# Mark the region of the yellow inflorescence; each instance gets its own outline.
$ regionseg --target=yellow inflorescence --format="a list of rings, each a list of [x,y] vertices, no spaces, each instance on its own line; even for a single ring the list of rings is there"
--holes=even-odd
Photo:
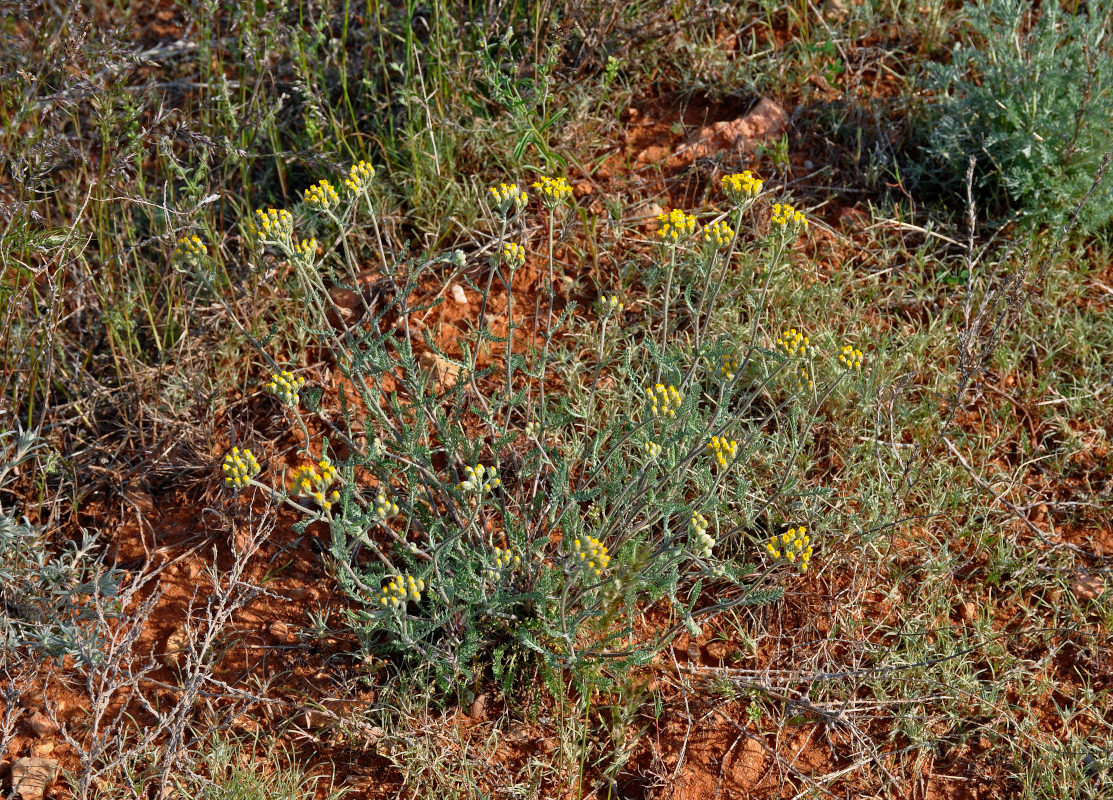
[[[775,225],[779,225],[783,228],[799,226],[806,227],[809,222],[802,212],[795,209],[792,205],[777,203],[772,206],[772,221]]]
[[[369,162],[362,160],[350,167],[348,177],[344,179],[344,184],[348,191],[353,195],[357,195],[363,192],[369,187],[371,182],[375,175],[375,169]]]
[[[384,607],[389,605],[399,609],[409,600],[416,602],[421,601],[421,593],[425,588],[425,583],[423,579],[415,579],[412,575],[407,576],[393,576],[388,583],[381,588],[379,600],[380,605]]]
[[[654,460],[661,454],[662,446],[652,441],[646,441],[643,445],[643,449],[646,455],[650,460]]]
[[[489,189],[494,207],[504,216],[508,216],[521,210],[527,203],[527,195],[515,184],[500,183],[500,185]]]
[[[536,189],[541,193],[543,200],[548,206],[553,207],[561,202],[572,194],[572,189],[563,177],[554,178],[546,176],[541,176],[538,181],[532,184],[532,188]]]
[[[498,546],[494,546],[495,562],[495,567],[500,570],[508,567],[515,568],[519,566],[521,559],[509,549],[505,549]]]
[[[467,478],[457,486],[461,491],[470,492],[476,491],[487,492],[500,485],[501,481],[494,467],[486,467],[479,463],[475,467],[465,466],[464,471]]]
[[[733,380],[739,365],[736,357],[730,354],[722,354],[721,363],[718,370],[721,375],[728,380]]]
[[[525,435],[528,437],[535,437],[540,431],[540,424],[535,421],[529,421],[525,427]]]
[[[799,331],[793,327],[781,333],[783,334],[776,341],[777,348],[788,357],[791,358],[795,356],[805,357],[810,343],[809,337],[805,335],[803,331]]]
[[[666,386],[659,383],[645,390],[651,406],[651,412],[654,417],[663,417],[674,418],[676,411],[683,402],[683,395],[672,385]]]
[[[312,238],[303,239],[294,243],[294,251],[297,256],[303,260],[312,258],[316,253],[318,247],[318,243],[316,239]]]
[[[399,506],[380,492],[377,496],[375,501],[374,508],[376,515],[381,519],[386,519],[399,513]]]
[[[703,228],[704,241],[716,247],[724,247],[729,246],[733,239],[735,231],[729,225],[722,221],[717,221]]]
[[[601,576],[602,570],[607,568],[610,560],[607,547],[601,543],[599,539],[589,536],[577,536],[573,543],[574,554],[583,566],[594,573],[597,577]]]
[[[602,294],[599,301],[601,312],[607,316],[620,313],[624,310],[624,304],[620,299],[619,295],[615,294],[610,295]]]
[[[863,359],[863,352],[849,345],[843,347],[838,359],[845,367],[849,369],[860,370]]]
[[[172,258],[176,261],[180,261],[186,263],[193,263],[207,255],[207,248],[198,236],[194,235],[192,236],[184,236],[179,239],[175,248],[172,254]]]
[[[291,407],[297,407],[299,398],[298,394],[301,388],[305,385],[306,379],[300,376],[296,377],[289,370],[284,370],[278,373],[272,374],[271,379],[263,386],[267,392],[273,394],[284,404]]]
[[[234,447],[225,457],[222,464],[222,470],[226,487],[238,489],[244,488],[262,470],[256,458],[250,450]]]
[[[519,244],[511,242],[506,242],[503,246],[502,258],[504,263],[513,268],[521,267],[525,262],[526,254],[525,248]]]
[[[267,210],[257,209],[253,220],[249,225],[249,233],[263,240],[276,241],[286,241],[292,237],[293,229],[293,217],[288,211],[269,208]]]
[[[329,487],[338,477],[337,470],[326,456],[320,460],[316,466],[310,465],[299,466],[292,474],[289,491],[311,497],[324,511],[329,511],[334,503],[339,501],[339,491],[328,492]]]
[[[692,531],[690,537],[693,552],[700,557],[706,558],[710,556],[716,543],[715,539],[707,533],[709,522],[701,513],[693,512],[691,520],[691,527]]]
[[[694,216],[690,215],[679,209],[675,209],[667,214],[660,214],[657,219],[661,224],[657,231],[658,237],[666,242],[677,243],[681,237],[691,234],[695,230],[696,220]]]
[[[312,185],[304,191],[304,199],[306,204],[313,208],[323,211],[328,211],[339,203],[339,196],[335,189],[328,180],[322,179],[316,184]]]
[[[729,440],[724,437],[714,436],[707,445],[707,449],[712,452],[720,468],[726,468],[729,462],[733,460],[737,453],[738,443],[734,440]]]
[[[805,525],[797,528],[791,528],[779,536],[773,536],[767,544],[765,550],[773,559],[786,560],[793,563],[799,563],[801,572],[807,571],[813,551]]]
[[[738,206],[745,205],[757,197],[762,192],[763,181],[756,178],[751,171],[747,170],[743,172],[724,176],[721,181],[722,187],[729,200]]]

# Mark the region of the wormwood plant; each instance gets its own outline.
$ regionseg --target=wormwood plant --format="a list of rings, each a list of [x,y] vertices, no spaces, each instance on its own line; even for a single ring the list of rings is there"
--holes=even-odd
[[[1061,220],[1074,211],[1090,189],[1102,158],[1113,150],[1113,12],[1111,0],[1063,4],[1056,0],[1038,5],[1020,0],[980,0],[965,7],[974,39],[967,45],[956,45],[949,64],[930,64],[924,80],[936,99],[921,123],[933,176],[959,190],[971,158],[975,158],[977,186],[990,196],[1005,202],[1039,221]],[[1079,221],[1084,230],[1094,231],[1113,219],[1113,192],[1106,183],[1084,208]]]
[[[492,187],[484,200],[490,238],[475,252],[388,260],[377,224],[374,169],[360,161],[338,191],[327,179],[310,187],[299,210],[259,209],[246,227],[258,247],[285,259],[306,302],[307,327],[330,348],[344,380],[329,414],[294,373],[277,365],[265,386],[303,437],[302,464],[289,474],[264,477],[265,459],[237,445],[222,461],[225,484],[234,491],[262,491],[302,513],[301,528],[324,525],[334,577],[352,602],[347,619],[369,655],[392,656],[450,688],[490,672],[507,687],[528,661],[541,666],[543,674],[612,675],[641,662],[685,628],[695,635],[702,619],[731,607],[773,601],[793,571],[806,572],[815,559],[817,519],[840,501],[807,481],[810,428],[829,397],[859,374],[864,354],[852,346],[822,348],[803,330],[770,319],[766,299],[772,282],[792,279],[790,245],[808,225],[804,214],[786,203],[764,204],[764,184],[748,172],[722,179],[730,210],[703,224],[681,209],[663,215],[648,253],[665,286],[655,308],[627,309],[619,291],[600,294],[589,335],[595,360],[568,368],[555,333],[571,326],[573,308],[555,309],[555,233],[568,211],[572,192],[564,178],[543,176],[531,185],[536,200],[514,182]],[[481,294],[474,335],[459,339],[459,352],[446,352],[433,333],[413,320],[441,300],[416,302],[424,277],[447,268]],[[368,219],[388,291],[347,317],[338,314],[326,284],[356,287],[357,257],[350,242]],[[745,326],[730,337],[714,334],[719,295],[729,271],[757,264]],[[512,287],[528,258],[544,278],[534,306],[517,309]],[[677,622],[656,634],[635,628],[642,609],[666,597]],[[204,275],[205,244],[187,237],[174,257]],[[295,220],[325,222],[327,246],[295,236]],[[507,331],[496,335],[489,321],[498,281]],[[526,220],[536,207],[547,235],[540,243],[528,241]],[[768,233],[740,236],[757,211],[768,214]]]
[[[10,654],[22,651],[61,659],[67,656],[86,666],[100,658],[100,644],[106,617],[120,612],[119,604],[115,600],[119,587],[119,571],[105,566],[97,554],[96,540],[87,535],[80,544],[52,547],[49,538],[40,527],[0,507],[0,666]],[[0,490],[7,491],[15,470],[35,459],[37,451],[45,446],[43,440],[30,430],[0,432]]]

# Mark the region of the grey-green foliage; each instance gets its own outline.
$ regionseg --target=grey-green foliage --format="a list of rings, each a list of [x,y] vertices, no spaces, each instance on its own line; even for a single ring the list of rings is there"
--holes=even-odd
[[[951,189],[962,193],[970,156],[976,158],[975,186],[998,210],[1003,205],[1038,223],[1067,220],[1090,189],[1102,158],[1113,149],[1113,0],[1094,0],[1064,4],[1057,0],[1043,3],[1037,13],[1027,0],[979,0],[965,8],[972,34],[965,43],[956,43],[950,64],[929,64],[924,77],[925,86],[935,97],[922,121],[924,144],[929,160],[924,166]],[[1078,219],[1083,231],[1094,231],[1113,219],[1113,182],[1112,178],[1099,187]]]
[[[80,543],[52,549],[45,533],[26,519],[0,507],[0,658],[4,652],[29,649],[52,657],[69,656],[85,664],[97,658],[100,628],[105,617],[119,612],[114,599],[118,590],[118,572],[102,565],[96,555],[94,538],[87,534]],[[33,432],[0,432],[0,489],[8,488],[9,478],[17,466],[33,461],[36,452],[44,443]]]

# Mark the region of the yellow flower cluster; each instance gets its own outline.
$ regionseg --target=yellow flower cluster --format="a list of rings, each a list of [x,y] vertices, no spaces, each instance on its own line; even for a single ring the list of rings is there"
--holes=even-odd
[[[508,567],[515,568],[520,565],[521,558],[509,549],[505,549],[498,546],[494,546],[495,562],[496,569],[502,569]]]
[[[554,207],[572,194],[572,189],[563,177],[554,178],[546,176],[541,176],[538,181],[532,184],[532,188],[537,189],[541,194],[544,202],[549,206]]]
[[[624,302],[621,301],[619,295],[615,294],[610,295],[602,294],[599,301],[601,312],[606,316],[613,314],[621,313],[624,309]]]
[[[362,160],[350,167],[348,176],[344,181],[345,186],[352,195],[357,195],[365,191],[369,186],[375,175],[375,169],[369,162]]]
[[[380,605],[384,607],[389,605],[399,609],[409,600],[416,602],[421,601],[421,593],[425,588],[425,583],[423,579],[416,579],[411,575],[409,576],[394,576],[381,590],[379,599]]]
[[[500,183],[500,185],[489,189],[495,209],[504,216],[509,216],[521,210],[527,203],[527,195],[515,184]]]
[[[255,212],[255,218],[249,225],[249,233],[261,239],[273,241],[282,241],[289,240],[293,232],[293,217],[288,211],[269,208],[265,211],[259,208]]]
[[[381,519],[386,519],[399,513],[399,506],[380,492],[376,498],[374,508],[376,515]]]
[[[777,203],[772,206],[772,222],[785,228],[792,226],[808,226],[808,221],[802,212],[795,209],[792,205]]]
[[[691,520],[692,532],[690,538],[693,552],[700,557],[706,558],[710,556],[716,543],[715,539],[707,533],[709,522],[701,513],[693,512]]]
[[[707,449],[713,453],[720,468],[726,468],[729,462],[734,459],[737,453],[738,443],[734,440],[729,440],[724,437],[714,436],[707,445]]]
[[[318,243],[316,239],[312,238],[303,239],[294,243],[294,253],[300,258],[304,260],[311,259],[316,253],[318,247]]]
[[[335,189],[328,180],[322,179],[316,184],[312,185],[304,191],[304,199],[306,204],[313,208],[323,211],[328,211],[339,203],[339,196]]]
[[[184,236],[179,239],[172,255],[173,260],[183,262],[189,264],[195,263],[201,258],[207,255],[207,249],[200,238],[195,235],[191,236]]]
[[[802,362],[795,368],[795,382],[798,390],[803,390],[806,388],[814,388],[814,383],[809,366],[806,362]]]
[[[650,403],[652,415],[656,417],[661,416],[674,418],[676,411],[683,402],[683,395],[672,385],[666,386],[659,383],[650,388],[645,389]]]
[[[307,465],[300,466],[293,472],[289,486],[289,492],[294,492],[311,497],[323,510],[329,511],[334,503],[339,500],[339,492],[335,490],[327,494],[329,487],[338,477],[337,470],[326,456],[318,462],[317,466]]]
[[[662,446],[652,441],[646,441],[643,445],[643,449],[647,457],[651,460],[654,460],[661,454]]]
[[[457,486],[461,491],[470,492],[475,491],[488,492],[502,483],[494,467],[487,467],[478,463],[475,467],[465,466],[464,471],[467,478]]]
[[[529,421],[525,427],[525,435],[528,437],[534,437],[540,432],[540,424],[535,421]]]
[[[717,221],[703,228],[704,241],[717,247],[726,247],[732,242],[735,232],[728,224],[722,221]]]
[[[718,368],[721,375],[728,380],[733,380],[738,367],[738,363],[737,358],[730,354],[723,354],[722,358],[722,362]]]
[[[503,246],[502,258],[505,263],[512,268],[516,268],[522,266],[525,262],[526,253],[524,247],[519,244],[511,242],[506,242]]]
[[[696,223],[695,217],[687,214],[683,210],[675,209],[667,214],[658,215],[658,222],[662,224],[657,231],[658,237],[665,241],[675,243],[683,236],[690,234],[694,231]]]
[[[807,571],[813,551],[805,525],[797,528],[791,528],[779,536],[772,537],[765,547],[768,554],[775,559],[783,559],[794,563],[799,561],[801,572]]]
[[[242,449],[234,447],[225,457],[222,464],[222,470],[226,487],[238,489],[244,488],[262,469],[253,453],[248,449]]]
[[[737,206],[743,206],[755,199],[762,192],[763,181],[756,178],[751,171],[747,170],[743,172],[724,176],[721,181],[722,188],[728,199]]]
[[[841,353],[838,357],[839,362],[849,369],[860,370],[862,364],[863,356],[863,352],[848,345],[843,347]]]
[[[790,358],[796,356],[805,357],[810,343],[809,337],[802,332],[794,328],[790,328],[782,333],[776,342],[778,349]]]
[[[301,388],[305,385],[306,379],[300,376],[296,377],[289,370],[284,370],[278,373],[272,374],[271,379],[263,386],[267,392],[273,394],[284,404],[293,408],[298,405],[298,394]]]
[[[597,538],[589,536],[577,536],[573,543],[574,555],[586,568],[594,572],[597,577],[602,575],[602,570],[607,568],[610,558],[607,548]]]

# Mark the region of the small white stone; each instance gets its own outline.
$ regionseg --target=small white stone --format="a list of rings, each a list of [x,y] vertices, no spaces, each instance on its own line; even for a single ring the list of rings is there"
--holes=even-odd
[[[465,305],[469,302],[464,290],[459,284],[453,284],[450,290],[453,298],[458,304]]]

